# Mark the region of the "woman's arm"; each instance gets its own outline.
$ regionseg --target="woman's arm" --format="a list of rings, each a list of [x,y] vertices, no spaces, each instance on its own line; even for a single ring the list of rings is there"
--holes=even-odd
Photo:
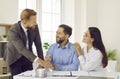
[[[77,42],[75,42],[74,45],[76,49],[78,57],[81,55],[84,55],[82,53],[80,44]]]

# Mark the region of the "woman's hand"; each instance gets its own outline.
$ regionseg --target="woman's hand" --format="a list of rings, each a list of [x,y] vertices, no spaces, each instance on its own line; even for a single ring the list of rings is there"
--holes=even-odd
[[[77,42],[75,42],[74,45],[76,49],[78,56],[82,55],[81,47],[79,43]]]

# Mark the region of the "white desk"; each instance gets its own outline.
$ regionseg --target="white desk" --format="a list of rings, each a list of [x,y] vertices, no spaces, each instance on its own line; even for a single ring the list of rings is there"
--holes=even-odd
[[[90,72],[90,76],[102,77],[106,77],[115,78],[115,75],[116,77],[119,73],[120,76],[120,73],[116,72]]]
[[[106,72],[94,72],[96,71],[92,72],[78,71],[72,71],[72,75],[75,77],[59,77],[61,76],[56,77],[50,76],[43,78],[39,78],[35,77],[34,71],[28,71],[26,72],[25,72],[21,74],[14,76],[14,79],[77,79],[79,75],[80,76],[89,76],[102,77],[106,77],[113,78],[113,79],[117,76],[115,75],[120,75],[120,72],[115,72],[117,73],[113,72],[114,73]],[[53,71],[52,75],[69,75],[70,72],[68,71]],[[27,72],[27,76],[26,74]]]

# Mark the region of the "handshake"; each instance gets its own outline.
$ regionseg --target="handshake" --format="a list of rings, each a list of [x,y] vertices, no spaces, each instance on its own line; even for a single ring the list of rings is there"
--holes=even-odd
[[[47,55],[47,57],[46,55],[44,60],[43,60],[39,58],[37,61],[39,64],[38,68],[42,68],[43,67],[47,69],[51,69],[54,70],[55,69],[55,65],[51,64],[50,65],[51,59],[51,57]]]

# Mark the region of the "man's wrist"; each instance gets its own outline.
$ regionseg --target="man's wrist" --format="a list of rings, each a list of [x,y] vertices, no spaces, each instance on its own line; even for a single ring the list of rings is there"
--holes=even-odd
[[[56,68],[56,65],[54,64],[52,64],[52,65],[55,71]]]
[[[38,62],[36,61],[40,58],[36,57],[34,61],[34,62]]]
[[[44,64],[44,63],[42,59],[38,58],[37,61],[42,67]]]

